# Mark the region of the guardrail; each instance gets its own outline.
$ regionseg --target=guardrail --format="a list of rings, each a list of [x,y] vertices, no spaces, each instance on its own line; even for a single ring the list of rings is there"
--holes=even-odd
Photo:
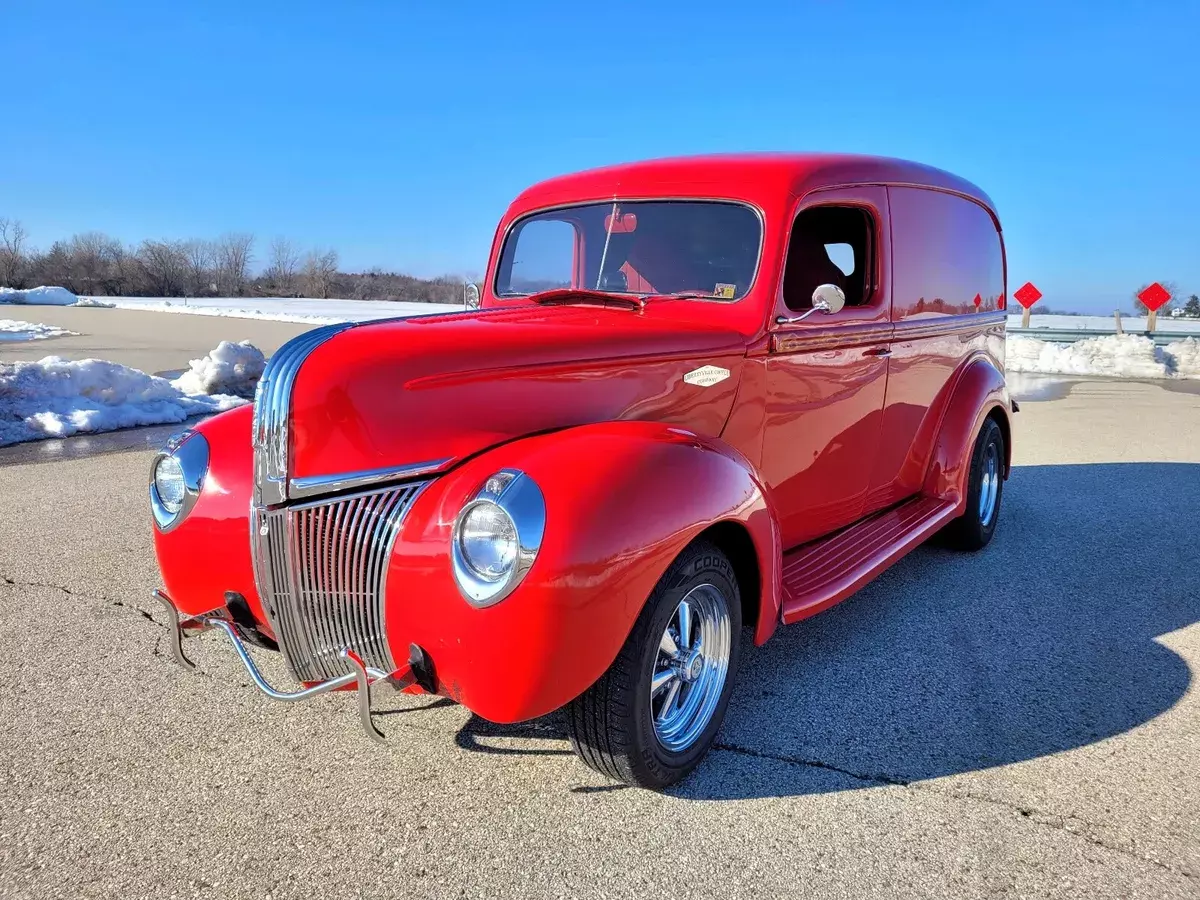
[[[1042,327],[1023,328],[1010,326],[1006,330],[1007,334],[1034,338],[1050,342],[1065,343],[1072,343],[1089,338],[1116,335],[1116,330],[1078,329],[1069,329]],[[1188,338],[1200,338],[1200,334],[1194,331],[1185,332],[1157,331],[1153,332],[1126,330],[1124,334],[1134,334],[1152,339],[1156,345],[1161,346]]]

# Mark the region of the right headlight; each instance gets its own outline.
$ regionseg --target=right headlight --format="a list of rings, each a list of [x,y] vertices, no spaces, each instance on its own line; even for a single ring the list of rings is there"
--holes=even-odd
[[[540,488],[529,476],[517,470],[502,470],[489,478],[458,515],[453,532],[451,552],[452,566],[457,584],[464,598],[474,606],[482,608],[499,602],[515,589],[531,567],[541,546],[545,525],[545,504]]]
[[[209,449],[207,441],[201,434],[188,430],[171,438],[164,449],[154,458],[151,468],[149,490],[150,502],[155,522],[160,531],[167,532],[177,526],[188,514],[198,498],[209,464]]]

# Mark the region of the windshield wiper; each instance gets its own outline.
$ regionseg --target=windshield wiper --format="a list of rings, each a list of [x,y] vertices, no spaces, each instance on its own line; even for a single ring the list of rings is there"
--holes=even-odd
[[[717,299],[724,299],[716,297],[711,293],[696,291],[679,291],[681,292],[654,294],[651,296],[657,299],[706,299],[710,300]]]
[[[544,291],[528,295],[527,299],[535,303],[548,305],[555,304],[567,304],[576,302],[589,303],[598,303],[606,306],[614,303],[623,304],[631,309],[638,310],[642,309],[645,301],[643,297],[617,294],[583,288],[563,288]]]

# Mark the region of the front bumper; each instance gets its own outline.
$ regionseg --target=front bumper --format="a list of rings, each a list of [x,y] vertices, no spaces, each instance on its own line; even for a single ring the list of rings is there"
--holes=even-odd
[[[183,638],[214,629],[225,635],[257,688],[270,699],[286,702],[302,701],[333,691],[357,688],[359,718],[365,732],[372,740],[382,743],[386,737],[374,724],[372,716],[372,687],[385,683],[398,691],[426,681],[421,670],[422,652],[415,645],[412,649],[416,657],[390,673],[367,665],[352,647],[341,648],[339,655],[354,670],[343,675],[307,685],[298,691],[281,691],[270,684],[256,666],[240,633],[240,627],[225,608],[217,608],[208,613],[192,616],[182,615],[164,591],[155,591],[153,597],[162,604],[167,613],[172,653],[177,662],[186,669],[194,671],[197,667],[184,653]]]

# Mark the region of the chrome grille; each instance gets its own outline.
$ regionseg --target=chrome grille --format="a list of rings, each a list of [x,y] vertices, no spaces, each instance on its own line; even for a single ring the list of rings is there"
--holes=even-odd
[[[254,509],[252,542],[259,594],[280,645],[295,676],[303,682],[318,682],[353,670],[338,656],[345,647],[353,648],[367,664],[389,673],[396,669],[386,641],[384,611],[386,572],[392,546],[409,508],[428,482],[414,483],[333,499],[274,509]]]

